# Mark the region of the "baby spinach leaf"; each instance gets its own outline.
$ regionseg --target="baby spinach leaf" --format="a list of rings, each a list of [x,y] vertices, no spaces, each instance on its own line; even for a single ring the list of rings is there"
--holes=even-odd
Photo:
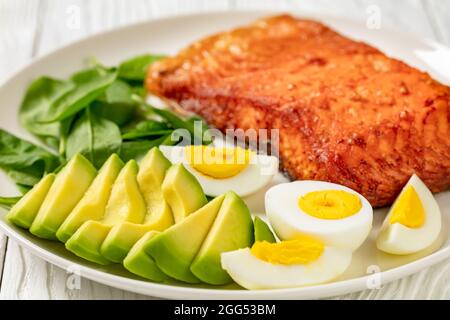
[[[121,137],[125,140],[132,140],[147,137],[155,136],[166,135],[172,132],[166,123],[153,120],[145,120],[136,124],[133,128],[126,131]]]
[[[55,151],[57,151],[60,145],[60,141],[59,138],[55,137],[46,137],[41,140],[46,144],[46,145]]]
[[[92,55],[87,57],[86,62],[88,68],[99,68],[106,69],[115,70],[115,67],[109,67],[100,62],[96,56],[95,56]]]
[[[63,120],[59,122],[60,124],[60,137],[58,149],[59,149],[59,154],[63,156],[65,153],[67,142],[68,136],[71,130],[72,126],[74,122],[75,116],[74,116]]]
[[[67,139],[66,152],[66,158],[70,159],[75,153],[80,153],[84,155],[99,169],[111,154],[119,152],[122,140],[120,131],[117,125],[113,122],[100,117],[91,111],[90,107],[85,110],[83,115],[75,122],[72,130]]]
[[[92,112],[96,114],[100,117],[112,121],[120,127],[122,127],[128,123],[133,120],[135,114],[136,106],[128,104],[109,104],[105,102],[101,101],[94,101],[91,108]]]
[[[150,120],[145,120],[140,122],[136,124],[135,129],[137,131],[146,132],[144,131],[163,130],[169,129],[169,127],[167,123],[149,119]]]
[[[21,168],[32,166],[35,162],[43,162],[46,172],[50,172],[59,165],[60,161],[58,157],[46,150],[27,141],[17,137],[1,129],[0,130],[0,166],[6,166],[12,168],[16,167]]]
[[[165,57],[161,55],[155,55],[147,54],[145,55],[141,55],[125,61],[120,64],[118,70],[118,74],[120,78],[128,80],[137,80],[144,81],[148,67],[148,66],[154,62]]]
[[[19,192],[23,195],[24,195],[29,191],[31,190],[33,186],[31,186],[21,185],[20,183],[16,183],[17,188]]]
[[[146,94],[147,96],[147,92],[146,90],[142,84],[138,84],[140,85],[132,85],[131,87],[132,93],[142,98],[145,98]]]
[[[21,198],[22,197],[0,197],[0,207],[1,207],[8,210],[12,208]]]
[[[112,104],[116,103],[125,104],[131,104],[136,105],[132,98],[132,91],[131,86],[124,81],[118,79],[113,82],[110,87],[106,90],[104,100],[108,103]]]
[[[158,115],[164,119],[169,123],[173,126],[172,127],[177,129],[180,128],[186,129],[193,134],[193,129],[194,129],[193,125],[194,124],[184,120],[173,113],[167,110],[161,109],[148,105],[147,108],[152,112]]]
[[[60,165],[61,159],[55,155],[42,148],[35,145],[30,142],[19,138],[1,129],[0,130],[0,168],[7,172],[8,175],[17,183],[27,186],[31,186],[38,182],[43,175],[47,172],[51,172]]]
[[[41,122],[49,112],[51,105],[70,91],[74,89],[74,84],[71,82],[54,79],[47,77],[41,77],[36,80],[28,87],[19,112],[19,118],[21,123],[27,130],[43,139],[46,143],[52,147],[58,146],[58,144],[60,129],[60,123],[43,123]]]
[[[119,155],[123,161],[128,161],[132,159],[140,160],[151,148],[161,145],[164,141],[168,137],[164,136],[157,139],[151,140],[140,140],[124,142],[122,144]]]
[[[135,114],[136,108],[136,103],[132,99],[132,87],[125,82],[117,79],[109,86],[105,92],[105,94],[95,101],[91,110],[101,117],[105,118],[116,123],[117,125],[122,126],[132,120]]]
[[[98,68],[95,68],[84,70],[75,74],[70,78],[75,87],[52,104],[48,114],[43,122],[46,123],[50,123],[60,121],[70,117],[74,115],[89,105],[93,101],[103,94],[116,78],[117,74],[115,71],[96,67]]]
[[[42,163],[38,162],[29,167],[24,168],[20,169],[8,169],[7,172],[8,177],[15,182],[15,183],[24,187],[31,187],[38,183],[45,173]]]
[[[191,120],[184,120],[169,110],[161,109],[152,106],[148,104],[141,98],[136,95],[133,95],[133,99],[137,102],[149,113],[155,114],[159,116],[165,120],[175,129],[184,129],[188,131],[191,137],[191,143],[195,144],[199,142],[203,144],[209,144],[213,141],[207,131],[205,135],[204,128],[206,124],[202,121],[201,126],[196,125],[195,121]]]
[[[174,130],[156,130],[154,131],[145,131],[141,132],[137,131],[133,132],[129,132],[122,135],[123,140],[133,140],[145,138],[149,137],[153,137],[157,136],[166,135],[172,132]]]

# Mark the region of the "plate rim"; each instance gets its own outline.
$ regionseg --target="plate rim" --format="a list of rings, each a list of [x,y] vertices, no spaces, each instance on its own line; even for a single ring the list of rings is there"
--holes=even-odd
[[[368,289],[367,284],[373,275],[368,275],[356,278],[327,283],[314,286],[282,289],[258,290],[220,289],[194,288],[153,282],[128,278],[78,264],[41,247],[32,241],[24,237],[5,221],[3,217],[0,221],[0,229],[9,237],[18,242],[19,245],[30,250],[30,252],[46,261],[66,270],[75,265],[78,269],[81,276],[93,281],[128,291],[154,297],[184,299],[294,299],[325,298],[362,290]],[[325,14],[312,10],[301,10],[295,9],[288,12],[284,10],[269,9],[265,10],[247,8],[249,9],[219,10],[214,10],[198,13],[192,12],[147,19],[139,22],[115,27],[98,32],[58,47],[40,56],[34,57],[23,66],[10,74],[0,85],[1,92],[9,83],[13,82],[34,65],[81,44],[116,32],[165,21],[176,20],[201,16],[243,14],[265,15],[287,13],[300,17],[320,19],[320,20],[333,19],[357,23],[363,23],[363,19],[355,19],[337,15]],[[406,277],[438,263],[450,257],[450,246],[439,249],[431,254],[417,260],[379,273],[381,285]],[[440,44],[445,47],[449,46],[427,37],[415,36],[402,31],[385,28],[403,36],[417,40]]]
[[[1,219],[0,228],[6,235],[19,243],[22,247],[30,249],[31,253],[65,270],[73,270],[72,266],[76,266],[80,276],[84,277],[90,280],[121,289],[149,296],[173,299],[206,299],[210,300],[219,299],[296,299],[321,298],[326,298],[367,289],[367,282],[371,280],[372,274],[356,278],[306,287],[278,289],[254,290],[224,289],[211,289],[186,287],[128,278],[80,265],[41,247],[17,233],[8,223]],[[418,260],[379,273],[379,284],[383,285],[398,279],[403,278],[442,261],[450,256],[450,247],[446,247]],[[366,288],[362,288],[365,283]]]

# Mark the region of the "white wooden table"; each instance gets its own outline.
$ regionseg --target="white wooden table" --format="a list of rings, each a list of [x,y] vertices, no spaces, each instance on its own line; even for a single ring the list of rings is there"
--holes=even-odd
[[[242,9],[274,8],[285,10],[300,10],[317,11],[329,14],[346,16],[358,19],[365,19],[375,10],[381,10],[381,25],[432,38],[450,45],[450,1],[440,0],[260,0],[101,0],[94,1],[82,0],[0,0],[0,84],[16,70],[27,63],[32,59],[67,43],[100,31],[127,24],[158,17],[192,12]],[[65,270],[60,269],[34,256],[0,233],[0,299],[147,299],[152,298],[120,290],[82,279],[80,289],[72,290],[66,287],[68,275]],[[339,297],[337,299],[450,299],[450,259],[440,264],[409,277],[384,286],[378,290],[369,290]]]

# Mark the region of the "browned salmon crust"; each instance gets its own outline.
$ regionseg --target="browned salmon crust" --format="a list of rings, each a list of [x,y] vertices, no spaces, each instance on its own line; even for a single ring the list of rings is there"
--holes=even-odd
[[[361,193],[376,207],[390,205],[413,172],[418,174],[434,192],[446,190],[450,185],[450,88],[439,83],[426,74],[387,56],[371,46],[350,40],[318,22],[297,19],[284,15],[259,20],[249,26],[215,35],[195,43],[175,56],[154,64],[149,69],[146,85],[150,92],[177,102],[185,109],[201,115],[212,125],[222,130],[229,128],[280,129],[280,157],[284,169],[295,179],[309,179],[329,181],[345,185]]]

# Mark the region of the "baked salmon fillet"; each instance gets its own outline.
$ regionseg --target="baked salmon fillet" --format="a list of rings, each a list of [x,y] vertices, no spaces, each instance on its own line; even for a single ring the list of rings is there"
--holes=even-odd
[[[389,57],[369,45],[346,38],[321,23],[282,15],[259,20],[248,26],[211,36],[192,44],[177,55],[160,61],[149,68],[146,85],[149,92],[178,103],[180,107],[203,117],[208,123],[221,130],[234,128],[249,129],[279,129],[279,155],[283,168],[292,179],[329,181],[347,186],[363,194],[374,207],[390,205],[413,173],[421,177],[434,193],[449,189],[450,182],[450,88],[435,81],[427,74]]]

